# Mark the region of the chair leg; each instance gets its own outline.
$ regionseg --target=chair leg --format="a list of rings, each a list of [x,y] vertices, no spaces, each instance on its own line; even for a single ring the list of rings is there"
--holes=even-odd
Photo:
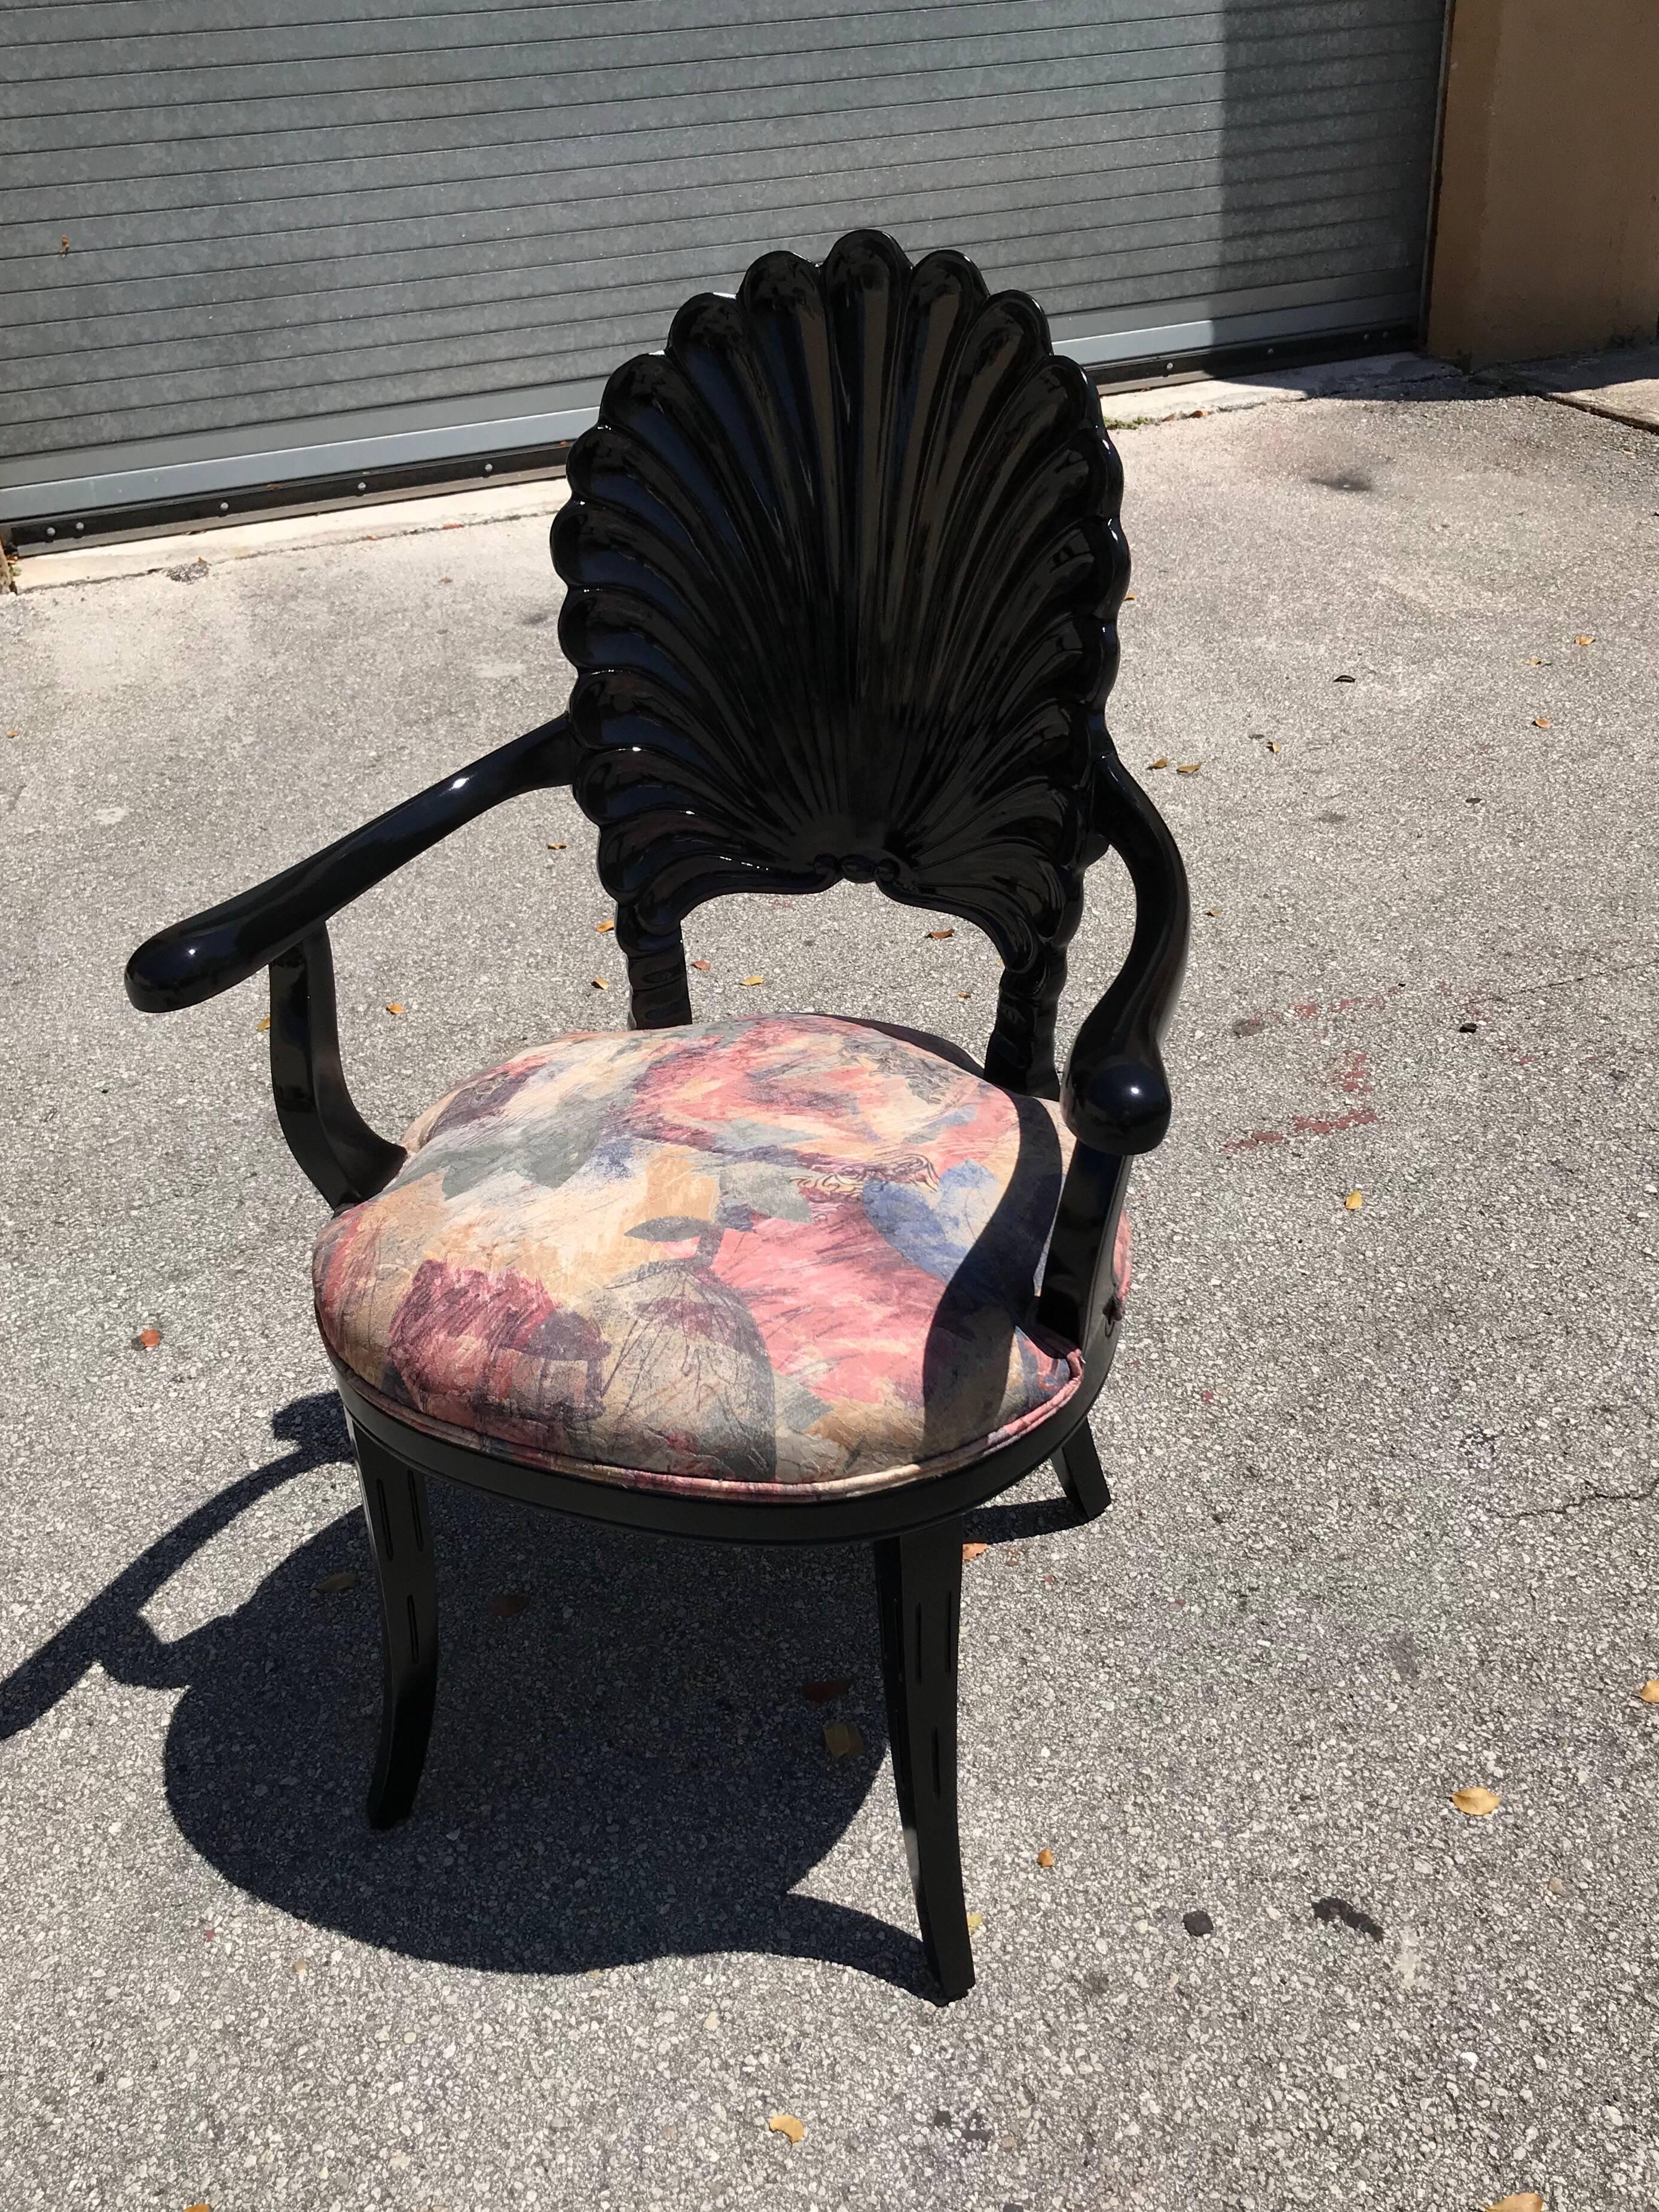
[[[1067,1439],[1052,1461],[1067,1495],[1083,1522],[1091,1521],[1106,1510],[1113,1501],[1089,1425],[1086,1420]]]
[[[957,1662],[964,1523],[959,1516],[917,1532],[875,1542],[875,1550],[887,1708],[897,1792],[920,1929],[928,1963],[947,2000],[961,1997],[973,1985],[974,1974],[961,1877],[957,1806]]]
[[[437,1663],[437,1595],[424,1478],[359,1431],[354,1434],[381,1605],[383,1661],[383,1696],[379,1741],[367,1808],[369,1826],[387,1829],[407,1817],[412,1806],[424,1759],[434,1710]]]

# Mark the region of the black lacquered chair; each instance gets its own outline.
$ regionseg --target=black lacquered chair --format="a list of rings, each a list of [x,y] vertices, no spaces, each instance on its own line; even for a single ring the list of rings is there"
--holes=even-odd
[[[369,1818],[385,1827],[411,1811],[434,1712],[438,1608],[424,1486],[432,1474],[577,1516],[676,1534],[747,1542],[872,1542],[896,1785],[927,1959],[947,1997],[973,1981],[957,1839],[955,1713],[964,1515],[1050,1460],[1082,1518],[1109,1502],[1087,1415],[1107,1375],[1122,1317],[1123,1200],[1130,1159],[1163,1138],[1171,1109],[1158,1043],[1180,984],[1189,920],[1183,868],[1163,822],[1117,759],[1102,719],[1129,562],[1117,519],[1121,475],[1088,378],[1052,351],[1041,312],[949,252],[911,265],[887,237],[856,233],[815,266],[780,252],[755,263],[736,297],[699,296],[677,315],[666,348],[613,374],[595,427],[576,443],[552,545],[566,590],[559,635],[577,676],[570,710],[250,892],[149,939],[128,964],[133,1004],[153,1012],[195,1004],[269,969],[275,1105],[294,1157],[333,1209],[314,1262],[318,1316],[357,1445],[381,1607],[386,1691]],[[460,1085],[393,1145],[364,1124],[341,1074],[327,920],[399,866],[503,799],[569,783],[591,819],[631,984],[630,1030],[563,1037]],[[695,1023],[680,933],[687,913],[720,893],[819,891],[845,877],[978,925],[1005,963],[984,1069],[936,1036],[816,1013]],[[1087,867],[1110,848],[1125,862],[1138,901],[1131,951],[1057,1076],[1054,1024]]]

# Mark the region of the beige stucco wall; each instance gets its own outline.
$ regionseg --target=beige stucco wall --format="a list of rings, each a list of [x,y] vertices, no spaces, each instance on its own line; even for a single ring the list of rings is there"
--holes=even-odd
[[[1659,0],[1455,0],[1449,51],[1444,134],[1430,298],[1429,349],[1468,366],[1585,349],[1625,339],[1653,341],[1659,321]]]

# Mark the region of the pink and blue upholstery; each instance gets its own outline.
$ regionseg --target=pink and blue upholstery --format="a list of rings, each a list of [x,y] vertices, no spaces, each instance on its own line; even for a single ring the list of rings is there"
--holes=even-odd
[[[1081,1354],[1037,1328],[1034,1291],[1073,1141],[1053,1104],[993,1087],[950,1047],[911,1032],[820,1015],[782,1015],[668,1030],[566,1036],[462,1085],[426,1113],[403,1139],[410,1158],[386,1189],[332,1221],[315,1248],[317,1316],[332,1358],[362,1392],[410,1425],[451,1441],[613,1484],[755,1498],[873,1491],[963,1468],[1056,1410],[1079,1388]],[[1118,1250],[1120,1295],[1128,1261],[1125,1231]]]

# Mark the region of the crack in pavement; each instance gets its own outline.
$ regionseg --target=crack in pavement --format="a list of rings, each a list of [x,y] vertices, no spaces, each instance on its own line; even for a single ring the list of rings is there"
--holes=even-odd
[[[1507,1524],[1528,1518],[1552,1516],[1564,1516],[1589,1504],[1598,1503],[1638,1503],[1650,1501],[1659,1494],[1659,1473],[1644,1488],[1632,1491],[1605,1491],[1591,1488],[1575,1498],[1561,1502],[1524,1509],[1498,1516]]]

